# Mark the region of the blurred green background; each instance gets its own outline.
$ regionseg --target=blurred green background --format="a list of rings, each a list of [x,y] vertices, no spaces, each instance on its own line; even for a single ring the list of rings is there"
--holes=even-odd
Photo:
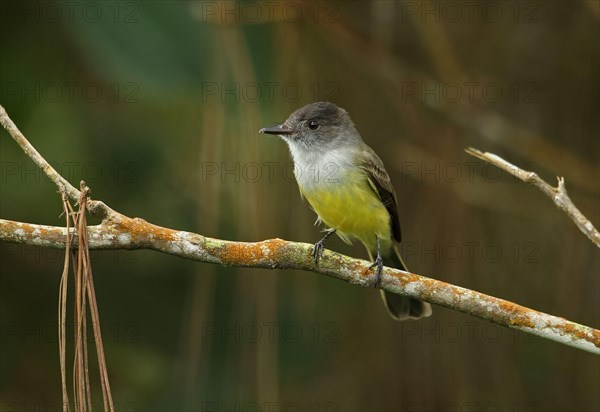
[[[600,222],[599,123],[599,1],[392,1],[188,2],[166,1],[0,2],[0,102],[33,145],[73,184],[84,178],[97,198],[119,211],[161,225],[225,239],[252,241],[276,237],[313,243],[322,237],[313,213],[298,195],[286,146],[280,139],[257,134],[260,127],[285,119],[291,111],[313,101],[330,100],[347,109],[365,140],[382,157],[398,193],[405,260],[413,271],[595,327],[600,325],[598,249],[540,192],[463,153],[467,145],[496,153],[512,162],[535,171],[553,185],[556,175],[564,176],[572,199],[597,227]],[[596,356],[503,328],[438,307],[427,321],[396,323],[387,316],[377,293],[311,273],[241,269],[202,264],[148,251],[94,252],[92,258],[109,373],[116,409],[124,411],[599,411],[600,361]],[[0,243],[0,411],[57,411],[61,402],[56,319],[62,251]],[[52,225],[64,225],[57,191],[3,130],[0,139],[0,218]],[[335,238],[328,247],[358,257],[367,256],[358,244],[350,248]]]

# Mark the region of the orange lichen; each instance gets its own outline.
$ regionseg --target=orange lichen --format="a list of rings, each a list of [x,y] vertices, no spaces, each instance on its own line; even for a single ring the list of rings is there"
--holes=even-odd
[[[140,218],[129,218],[121,215],[118,221],[114,222],[116,226],[120,227],[122,231],[128,233],[131,237],[133,243],[138,243],[147,239],[152,235],[157,241],[166,241],[170,242],[175,240],[174,236],[177,232],[175,230],[158,226],[151,224]]]
[[[228,243],[219,255],[219,257],[223,263],[234,265],[245,265],[254,264],[263,254],[260,243]]]
[[[559,325],[559,328],[571,336],[574,336],[580,339],[588,341],[596,346],[600,348],[600,332],[596,330],[592,331],[592,336],[591,337],[579,328],[572,324],[566,324],[562,325]]]
[[[285,246],[286,246],[287,242],[281,239],[276,238],[278,239],[272,239],[264,241],[258,244],[263,245],[269,248],[272,256],[276,255],[281,248]]]

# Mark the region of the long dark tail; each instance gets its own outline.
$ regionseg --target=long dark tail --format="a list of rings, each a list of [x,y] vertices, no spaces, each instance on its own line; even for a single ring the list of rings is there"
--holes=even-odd
[[[408,319],[417,319],[430,316],[432,313],[431,304],[409,297],[391,293],[381,290],[381,295],[385,306],[392,318],[400,321]],[[394,245],[393,252],[388,256],[384,256],[384,265],[406,271],[407,269],[399,253],[398,249]]]

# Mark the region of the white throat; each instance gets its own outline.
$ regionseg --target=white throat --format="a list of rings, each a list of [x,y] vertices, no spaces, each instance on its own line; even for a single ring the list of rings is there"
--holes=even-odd
[[[347,171],[353,168],[355,164],[355,152],[352,148],[345,146],[323,150],[311,150],[291,140],[285,139],[291,153],[294,163],[294,173],[297,181],[302,191],[310,191],[318,188],[325,184],[331,185],[332,183],[336,183],[343,179]]]

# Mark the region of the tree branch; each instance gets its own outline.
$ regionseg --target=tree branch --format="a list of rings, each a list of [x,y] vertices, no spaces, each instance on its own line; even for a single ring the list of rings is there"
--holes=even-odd
[[[317,268],[312,259],[312,245],[275,239],[252,243],[228,241],[208,238],[198,234],[156,226],[138,218],[130,218],[111,209],[102,202],[88,200],[88,210],[103,217],[100,225],[88,227],[88,249],[149,249],[202,262],[233,266],[275,269],[300,269],[333,277],[355,285],[366,287],[372,285],[375,275],[369,270],[370,262],[352,258],[326,250]],[[380,287],[393,293],[406,295],[515,329],[600,355],[600,331],[595,329],[518,305],[514,303],[416,274],[385,267]],[[68,234],[73,234],[73,247],[77,247],[78,239],[73,229],[24,223],[0,219],[0,239],[9,242],[64,249],[67,245]],[[80,192],[59,175],[31,145],[10,119],[0,105],[0,122],[22,148],[62,191],[77,202]]]
[[[115,222],[109,218],[99,225],[89,227],[89,249],[149,249],[202,262],[233,266],[275,269],[299,269],[326,275],[358,286],[367,287],[373,284],[374,274],[369,270],[370,262],[352,258],[327,250],[320,261],[319,267],[315,267],[311,254],[312,245],[275,239],[252,243],[229,241],[209,238],[198,234],[156,226],[138,218],[131,219],[124,216]],[[389,292],[406,295],[489,321],[499,325],[526,332],[596,354],[600,354],[600,331],[567,320],[530,309],[511,302],[423,276],[385,267],[381,287]],[[0,240],[56,248],[65,248],[67,236],[67,228],[28,224],[0,219]]]
[[[593,225],[579,210],[572,202],[567,193],[564,182],[564,178],[558,177],[558,185],[556,188],[551,186],[542,179],[534,172],[524,170],[516,166],[496,155],[492,153],[486,152],[485,153],[473,148],[467,148],[465,151],[471,155],[491,164],[496,166],[526,183],[532,184],[540,190],[547,196],[552,199],[556,206],[565,212],[577,226],[594,244],[600,248],[600,234]]]

